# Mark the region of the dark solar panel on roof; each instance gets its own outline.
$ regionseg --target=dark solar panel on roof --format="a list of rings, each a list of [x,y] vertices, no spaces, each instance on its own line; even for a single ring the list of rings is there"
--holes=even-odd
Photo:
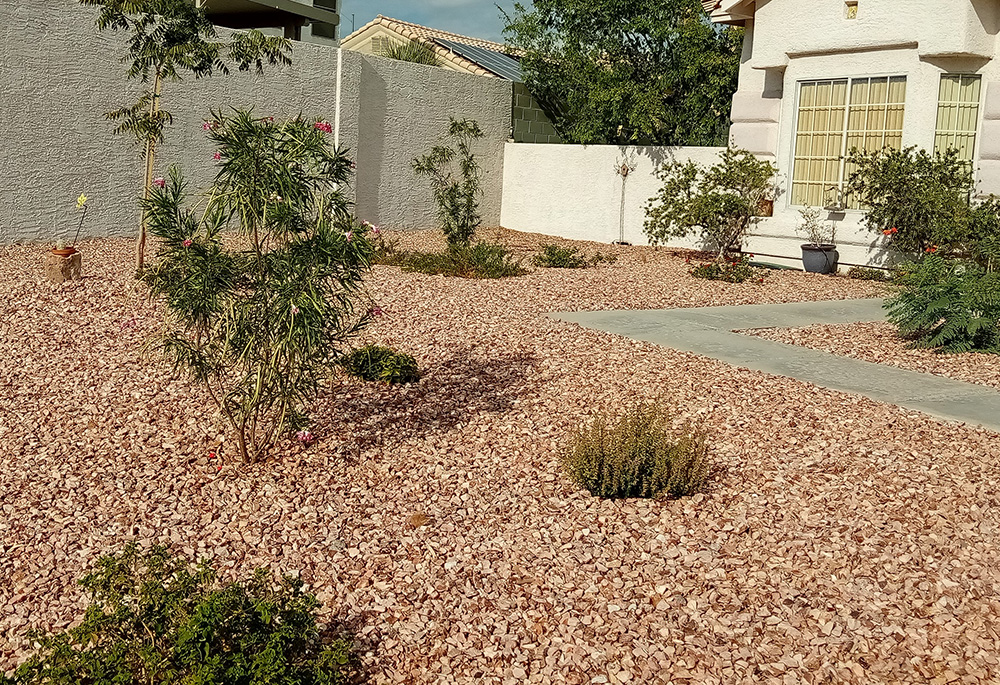
[[[519,61],[500,52],[465,44],[441,38],[434,38],[435,42],[463,57],[502,77],[515,82],[523,82]]]

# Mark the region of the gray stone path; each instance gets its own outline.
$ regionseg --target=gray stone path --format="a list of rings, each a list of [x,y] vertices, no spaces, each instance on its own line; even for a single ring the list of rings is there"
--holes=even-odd
[[[882,301],[877,299],[676,309],[555,313],[550,317],[583,326],[714,358],[739,366],[797,379],[828,388],[864,395],[872,399],[920,411],[941,418],[981,425],[1000,432],[1000,393],[990,387],[967,383],[939,376],[858,360],[733,332],[744,329],[773,327],[792,328],[821,323],[846,323],[884,320]]]

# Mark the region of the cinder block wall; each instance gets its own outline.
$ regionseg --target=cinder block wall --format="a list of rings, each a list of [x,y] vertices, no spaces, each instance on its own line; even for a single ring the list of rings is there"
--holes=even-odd
[[[72,238],[77,218],[74,199],[83,192],[92,198],[83,236],[132,236],[137,230],[142,161],[139,150],[125,137],[115,136],[103,113],[133,101],[140,85],[125,81],[121,37],[95,31],[96,10],[71,0],[4,0],[0,5],[0,184],[0,242],[45,241]],[[511,83],[343,51],[341,141],[359,164],[350,194],[357,199],[356,213],[362,218],[400,228],[424,228],[436,225],[436,212],[428,185],[414,176],[408,162],[444,138],[449,115],[476,119],[487,133],[479,152],[484,172],[483,214],[486,224],[499,224],[504,142],[510,132]],[[214,175],[213,150],[200,125],[213,109],[253,107],[256,115],[282,117],[302,114],[335,121],[337,50],[326,46],[295,42],[292,66],[259,77],[246,73],[166,84],[163,103],[176,117],[159,156],[157,174],[164,174],[169,164],[180,164],[194,191],[204,187]]]
[[[544,110],[523,83],[513,83],[512,121],[512,137],[514,143],[559,143],[563,142]]]

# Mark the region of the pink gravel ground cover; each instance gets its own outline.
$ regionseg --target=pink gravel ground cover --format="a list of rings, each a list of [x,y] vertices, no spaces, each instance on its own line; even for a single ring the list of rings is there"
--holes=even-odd
[[[944,354],[929,349],[909,349],[907,340],[900,337],[895,326],[885,322],[865,322],[848,324],[821,324],[800,328],[765,328],[742,331],[744,333],[784,343],[806,347],[871,362],[889,365],[904,369],[929,373],[967,382],[1000,388],[1000,356],[980,353]]]
[[[316,402],[313,447],[282,443],[270,462],[248,468],[238,463],[207,396],[143,353],[143,340],[157,328],[157,313],[134,289],[130,279],[132,240],[102,240],[84,245],[84,281],[59,287],[40,282],[41,246],[0,246],[0,388],[0,668],[10,669],[28,653],[23,634],[28,627],[65,628],[85,604],[76,580],[98,556],[131,539],[167,542],[189,554],[209,556],[229,574],[263,564],[303,577],[326,605],[325,618],[353,625],[361,654],[374,683],[984,683],[1000,681],[997,484],[1000,479],[998,435],[857,397],[548,319],[544,312],[579,309],[673,307],[857,297],[879,293],[874,285],[791,272],[774,273],[764,285],[736,285],[691,279],[681,255],[647,248],[620,248],[618,263],[587,270],[537,271],[506,281],[459,280],[374,268],[370,292],[386,314],[364,337],[414,354],[426,374],[419,384],[395,389],[336,377]],[[678,501],[599,501],[574,488],[558,466],[558,452],[572,428],[598,411],[614,414],[633,401],[659,397],[712,432],[716,466],[708,492]],[[526,250],[538,237],[497,232]],[[428,245],[433,238],[416,234],[404,240]]]

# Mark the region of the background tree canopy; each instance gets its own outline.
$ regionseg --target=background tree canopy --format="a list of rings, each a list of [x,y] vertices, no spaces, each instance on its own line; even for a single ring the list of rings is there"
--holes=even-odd
[[[530,9],[518,2],[512,15],[506,15],[505,36],[509,44],[523,52],[522,69],[527,87],[548,109],[561,136],[570,143],[593,144],[721,145],[727,144],[731,98],[736,89],[743,30],[711,25],[698,0],[534,0]]]

